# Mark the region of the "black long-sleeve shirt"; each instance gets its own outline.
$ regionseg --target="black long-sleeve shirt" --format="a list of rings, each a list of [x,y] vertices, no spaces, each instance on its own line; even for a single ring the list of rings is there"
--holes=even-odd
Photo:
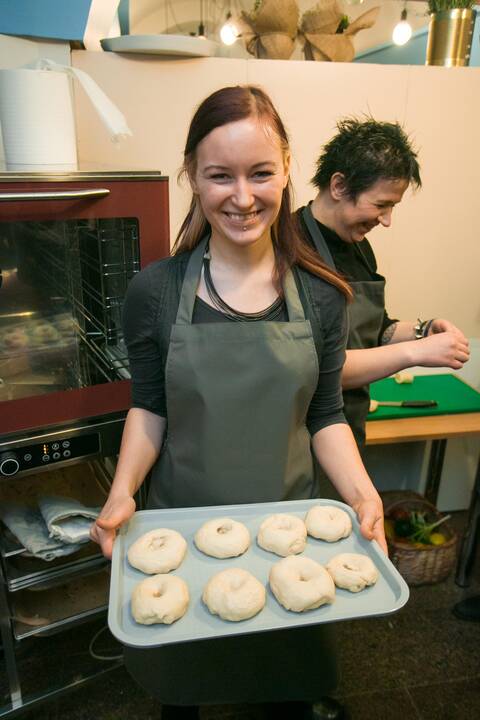
[[[337,271],[349,282],[374,280],[378,277],[377,264],[374,252],[370,244],[366,238],[359,242],[351,243],[343,241],[335,231],[321,223],[314,218],[322,233],[335,264]],[[383,334],[387,328],[398,320],[390,318],[385,308],[377,344],[380,345]],[[300,208],[297,212],[304,235],[311,245],[313,242],[303,221]]]

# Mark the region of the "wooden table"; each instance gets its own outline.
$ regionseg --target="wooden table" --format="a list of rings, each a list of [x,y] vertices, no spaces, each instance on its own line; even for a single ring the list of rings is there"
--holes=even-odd
[[[371,420],[366,422],[366,445],[372,445],[419,441],[432,441],[425,493],[426,498],[435,505],[440,484],[447,439],[452,438],[480,434],[480,412],[433,416],[382,420]],[[467,576],[475,550],[475,541],[477,533],[477,527],[480,523],[480,460],[479,458],[466,529],[457,565],[456,579],[457,585],[468,586]]]

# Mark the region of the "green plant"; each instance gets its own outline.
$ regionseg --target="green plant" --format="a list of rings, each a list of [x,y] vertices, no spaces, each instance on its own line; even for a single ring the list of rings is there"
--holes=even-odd
[[[454,9],[471,9],[477,4],[478,0],[428,0],[429,12],[430,14]]]

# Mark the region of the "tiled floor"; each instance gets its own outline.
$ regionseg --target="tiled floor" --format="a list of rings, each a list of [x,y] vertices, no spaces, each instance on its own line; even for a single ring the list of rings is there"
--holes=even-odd
[[[480,622],[458,621],[451,613],[452,605],[467,596],[480,593],[480,557],[477,557],[468,591],[455,586],[453,576],[438,585],[412,588],[410,601],[399,613],[383,618],[346,622],[338,625],[338,639],[342,677],[337,696],[346,706],[350,720],[475,720],[480,717]],[[161,707],[136,687],[123,668],[118,668],[65,696],[33,709],[24,716],[28,720],[155,720],[161,718]],[[54,684],[61,679],[66,671],[73,675],[96,664],[88,655],[89,641],[100,625],[96,623],[79,627],[69,632],[20,644],[21,662],[26,683],[31,691]],[[246,706],[221,706],[202,709],[203,720],[247,720],[259,717],[258,708]],[[99,637],[95,647],[97,651],[115,652],[118,648],[110,637]],[[453,520],[460,532],[465,520],[465,513],[455,513]],[[4,668],[0,668],[0,690],[5,690]]]

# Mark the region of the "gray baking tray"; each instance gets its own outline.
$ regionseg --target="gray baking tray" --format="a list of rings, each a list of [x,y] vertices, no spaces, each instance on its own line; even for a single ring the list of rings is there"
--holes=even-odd
[[[113,550],[108,622],[112,634],[125,645],[147,648],[175,643],[331,622],[385,615],[399,610],[408,601],[409,591],[406,583],[375,541],[367,541],[360,535],[359,524],[352,508],[340,502],[316,499],[268,503],[139,511],[120,529]],[[291,513],[303,518],[308,510],[315,504],[335,505],[346,511],[352,519],[353,531],[349,537],[334,543],[329,543],[309,537],[304,555],[324,565],[335,555],[345,552],[364,553],[372,559],[379,571],[379,578],[376,584],[357,594],[337,588],[335,602],[304,613],[294,613],[281,607],[268,587],[268,577],[271,565],[282,558],[260,548],[256,543],[256,536],[261,522],[272,513]],[[134,586],[148,576],[130,566],[126,557],[129,546],[146,532],[162,526],[180,531],[188,543],[187,554],[181,566],[172,573],[187,581],[190,594],[190,605],[185,615],[171,625],[156,625],[144,626],[134,622],[130,609],[130,598]],[[247,621],[231,622],[210,614],[201,599],[203,589],[210,577],[226,567],[240,567],[248,570],[267,587],[267,598],[264,610]],[[237,558],[217,559],[206,556],[194,547],[193,538],[198,528],[207,520],[226,516],[244,523],[251,533],[252,544],[245,554]]]

